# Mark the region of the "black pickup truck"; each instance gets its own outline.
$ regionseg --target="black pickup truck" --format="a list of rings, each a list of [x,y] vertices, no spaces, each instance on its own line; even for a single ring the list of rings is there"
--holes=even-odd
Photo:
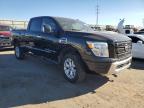
[[[131,64],[132,55],[131,52],[132,45],[131,43],[131,39],[124,35],[116,33],[104,32],[98,32],[94,31],[87,25],[81,21],[67,18],[57,17],[43,16],[41,17],[36,17],[31,19],[28,26],[27,30],[17,30],[13,31],[12,36],[13,34],[13,44],[15,48],[15,55],[17,59],[24,59],[25,55],[29,53],[30,54],[32,54],[44,57],[56,63],[60,64],[63,69],[64,75],[66,79],[73,83],[84,80],[86,75],[86,70],[94,71],[95,72],[101,74],[115,74],[124,69],[129,67]]]

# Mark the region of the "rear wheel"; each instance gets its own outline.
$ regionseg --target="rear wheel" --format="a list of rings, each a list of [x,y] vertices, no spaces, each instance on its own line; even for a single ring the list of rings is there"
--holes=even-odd
[[[86,73],[81,60],[79,56],[75,54],[68,54],[64,57],[63,64],[63,69],[65,78],[72,83],[74,83],[82,81],[85,79]]]
[[[20,60],[24,59],[25,56],[23,48],[19,46],[15,46],[15,57]]]

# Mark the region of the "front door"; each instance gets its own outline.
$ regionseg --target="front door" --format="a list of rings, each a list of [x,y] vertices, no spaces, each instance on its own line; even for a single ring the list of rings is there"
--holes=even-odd
[[[57,33],[58,29],[57,27],[58,27],[54,21],[52,19],[48,18],[43,18],[42,29],[42,31],[39,43],[41,48],[41,49],[44,53],[43,52],[44,56],[45,56],[51,59],[56,61],[58,60],[57,55],[60,49],[59,44],[59,39],[62,37]]]

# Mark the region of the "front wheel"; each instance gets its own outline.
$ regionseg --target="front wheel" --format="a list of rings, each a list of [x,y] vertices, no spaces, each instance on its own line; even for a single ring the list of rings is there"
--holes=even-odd
[[[25,57],[23,48],[22,48],[19,46],[15,46],[15,57],[20,60],[24,59],[24,57]]]
[[[74,83],[82,81],[85,79],[86,73],[81,60],[79,56],[75,54],[69,54],[65,56],[63,62],[64,75],[66,79],[72,83]]]

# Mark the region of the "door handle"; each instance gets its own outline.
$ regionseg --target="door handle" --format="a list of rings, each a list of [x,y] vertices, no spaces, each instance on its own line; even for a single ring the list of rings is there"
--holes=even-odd
[[[59,41],[59,43],[67,44],[67,38],[60,38]]]
[[[40,38],[42,37],[39,35],[35,37]]]

